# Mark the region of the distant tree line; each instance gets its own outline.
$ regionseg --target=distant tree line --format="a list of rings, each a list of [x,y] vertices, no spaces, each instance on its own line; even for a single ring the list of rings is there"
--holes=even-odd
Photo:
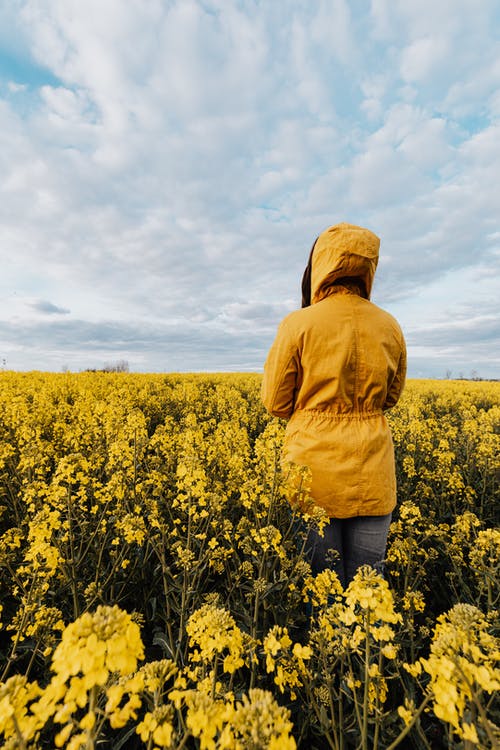
[[[451,379],[460,380],[483,381],[496,382],[499,378],[494,378],[488,377],[484,378],[480,376],[476,370],[472,370],[469,377],[465,376],[463,372],[459,372],[457,376],[452,376],[452,372],[449,368],[444,375],[447,380]]]
[[[88,372],[95,372],[118,373],[129,373],[129,365],[128,361],[124,360],[120,360],[115,363],[106,364],[101,368],[87,368],[83,371]]]

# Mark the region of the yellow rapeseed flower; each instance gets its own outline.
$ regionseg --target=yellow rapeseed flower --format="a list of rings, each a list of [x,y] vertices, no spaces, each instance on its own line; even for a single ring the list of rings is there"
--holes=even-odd
[[[338,575],[331,569],[327,568],[315,576],[308,576],[304,582],[303,595],[305,602],[310,602],[316,607],[325,607],[332,602],[333,598],[340,596],[343,592],[341,584]]]
[[[404,705],[398,707],[397,711],[398,715],[402,718],[406,726],[409,726],[413,720],[416,710],[416,708],[413,700],[405,698]]]
[[[238,744],[233,747],[240,748],[266,748],[270,750],[295,750],[296,744],[291,732],[293,727],[290,717],[290,712],[285,708],[278,705],[270,692],[256,688],[249,691],[248,696],[244,695],[242,701],[237,703],[231,715],[231,727]]]
[[[0,683],[0,733],[3,733],[6,739],[20,736],[29,741],[39,727],[44,725],[29,713],[29,706],[42,692],[36,682],[29,683],[25,676],[14,675],[4,683]]]
[[[186,631],[189,636],[189,643],[198,647],[192,654],[192,660],[210,662],[218,655],[226,651],[223,666],[224,670],[230,674],[234,672],[244,664],[244,641],[242,632],[236,625],[234,619],[227,610],[211,604],[205,604],[191,615],[186,626]]]
[[[159,747],[170,747],[175,735],[175,730],[173,724],[173,707],[170,705],[157,706],[153,711],[146,713],[143,719],[136,727],[136,732],[140,737],[143,742],[147,744],[151,738]]]
[[[274,670],[275,662],[275,658],[282,649],[288,649],[292,644],[287,628],[275,625],[264,638],[263,645],[264,652],[266,656],[266,664],[267,672],[270,672]]]
[[[385,579],[374,570],[367,566],[363,566],[358,571],[346,590],[345,599],[348,606],[343,616],[343,621],[347,626],[358,620],[368,618],[371,623],[396,623],[401,622],[401,615],[395,611],[393,596]],[[379,626],[378,635],[378,641],[389,640],[393,637],[393,631],[389,628],[382,630]]]
[[[111,607],[107,606],[99,606],[93,614],[86,612],[74,622],[69,624],[63,633],[61,641],[54,653],[52,661],[52,669],[60,679],[67,680],[80,673],[84,678],[81,685],[88,689],[94,685],[104,685],[110,673],[115,672],[124,675],[134,672],[138,660],[145,656],[139,628],[129,614],[116,606]]]
[[[481,700],[483,695],[500,690],[500,642],[489,631],[489,625],[481,612],[476,607],[466,604],[457,604],[448,612],[438,617],[429,657],[421,660],[414,665],[404,665],[411,674],[417,674],[422,667],[430,677],[429,690],[432,696],[435,715],[450,725],[460,738],[465,739],[465,733],[470,739],[475,732],[466,718],[471,707]],[[480,713],[476,721],[482,722]],[[486,716],[486,706],[481,714]]]

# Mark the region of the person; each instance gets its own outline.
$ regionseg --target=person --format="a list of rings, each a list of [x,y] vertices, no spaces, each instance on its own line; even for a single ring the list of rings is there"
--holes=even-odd
[[[265,407],[271,414],[288,420],[282,454],[283,461],[309,467],[311,474],[310,493],[314,503],[325,510],[330,520],[325,527],[323,536],[312,531],[308,538],[312,571],[315,575],[329,566],[336,571],[344,588],[352,579],[359,566],[367,564],[382,572],[391,515],[396,503],[396,485],[394,451],[390,429],[384,413],[397,403],[404,385],[406,373],[406,347],[402,331],[394,317],[371,302],[370,296],[379,253],[380,239],[370,230],[344,222],[330,227],[315,240],[302,281],[302,307],[283,318],[265,362],[261,396]]]

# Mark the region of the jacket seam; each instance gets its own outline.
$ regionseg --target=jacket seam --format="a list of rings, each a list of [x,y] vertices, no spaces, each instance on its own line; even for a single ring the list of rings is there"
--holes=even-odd
[[[356,312],[356,301],[351,298],[351,310],[353,326],[354,342],[354,381],[353,402],[356,406],[358,403],[359,379],[359,368],[360,364],[359,355],[359,337],[358,322]],[[358,451],[357,460],[356,483],[358,495],[358,503],[361,503],[364,496],[364,482],[362,481],[363,471],[362,451]],[[355,423],[361,420],[353,420]],[[358,445],[359,443],[359,435],[358,437]]]
[[[356,405],[357,400],[359,381],[359,334],[355,309],[355,305],[353,301],[351,301],[351,311],[353,324],[354,356],[354,380],[353,401]]]

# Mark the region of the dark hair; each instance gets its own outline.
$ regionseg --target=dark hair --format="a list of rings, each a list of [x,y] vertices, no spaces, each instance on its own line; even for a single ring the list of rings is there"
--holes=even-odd
[[[359,295],[361,297],[368,300],[368,293],[367,295],[366,285],[363,279],[359,277],[349,276],[345,276],[336,279],[332,284],[332,286],[343,286]]]
[[[313,253],[316,243],[319,238],[318,236],[314,242],[311,249],[307,265],[302,278],[302,283],[301,287],[302,291],[302,308],[307,307],[311,305],[311,283],[312,261]]]
[[[313,252],[316,244],[319,237],[317,237],[312,246],[309,256],[308,262],[302,278],[302,282],[301,286],[302,292],[302,308],[307,307],[311,305],[311,286],[312,264]],[[363,279],[357,277],[347,276],[336,278],[329,286],[344,286],[358,294],[363,298],[368,299],[368,295],[365,283]]]

